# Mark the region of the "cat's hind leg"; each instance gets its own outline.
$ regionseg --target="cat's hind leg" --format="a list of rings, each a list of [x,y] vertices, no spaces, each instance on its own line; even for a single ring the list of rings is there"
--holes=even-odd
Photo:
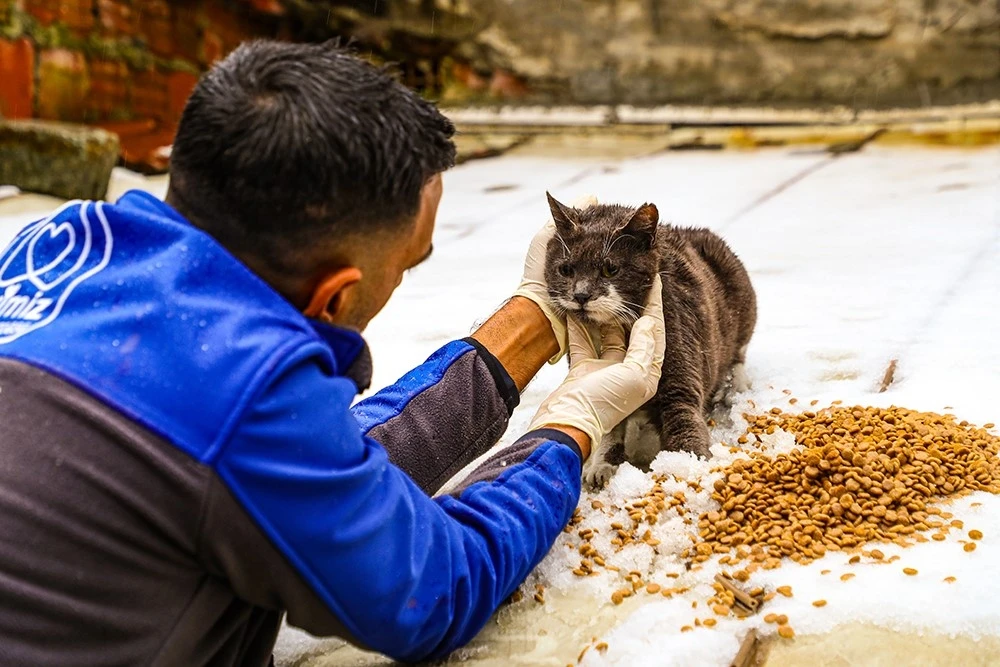
[[[624,421],[606,435],[594,450],[583,466],[583,477],[585,482],[593,488],[598,489],[603,487],[613,475],[617,467],[624,459],[624,446],[626,430],[626,422]]]
[[[746,371],[745,364],[745,359],[747,348],[745,344],[738,352],[731,370],[731,381],[732,391],[739,393],[747,391],[753,386],[750,378]]]
[[[720,385],[712,397],[711,404],[732,407],[732,394],[745,392],[751,388],[752,384],[745,367],[745,356],[747,345],[739,350],[727,373],[725,379]]]
[[[701,407],[673,403],[666,405],[663,412],[663,424],[660,436],[660,446],[662,451],[681,451],[690,452],[700,457],[710,458],[710,436],[705,417]]]

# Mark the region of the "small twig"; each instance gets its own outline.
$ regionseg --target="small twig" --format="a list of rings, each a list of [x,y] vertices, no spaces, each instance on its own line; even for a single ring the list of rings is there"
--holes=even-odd
[[[884,393],[893,382],[894,380],[894,376],[897,365],[897,359],[892,359],[889,364],[885,372],[879,391],[879,393]]]
[[[758,644],[759,644],[757,632],[751,629],[745,636],[737,654],[731,662],[731,667],[752,667],[756,662]]]
[[[721,574],[715,574],[715,580],[732,593],[737,603],[745,608],[751,613],[755,612],[759,609],[760,601],[756,599],[738,587],[733,584],[729,578]]]

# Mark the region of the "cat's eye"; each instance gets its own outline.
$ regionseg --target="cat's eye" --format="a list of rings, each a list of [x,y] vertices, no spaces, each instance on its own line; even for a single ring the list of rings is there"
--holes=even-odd
[[[602,275],[606,278],[611,278],[618,274],[620,270],[620,267],[614,264],[609,260],[605,260],[602,267]]]
[[[559,274],[565,277],[572,276],[574,272],[573,267],[569,264],[561,264],[558,269]]]

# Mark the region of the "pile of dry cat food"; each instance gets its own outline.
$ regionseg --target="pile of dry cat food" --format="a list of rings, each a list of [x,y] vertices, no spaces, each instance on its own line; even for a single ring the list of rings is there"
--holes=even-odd
[[[777,568],[783,556],[804,564],[821,557],[828,551],[852,551],[871,541],[890,541],[904,546],[927,541],[924,532],[935,531],[931,539],[942,540],[950,528],[962,528],[960,521],[947,522],[952,517],[930,503],[977,490],[1000,494],[1000,438],[987,432],[992,423],[979,428],[949,416],[898,408],[838,407],[787,415],[777,408],[762,416],[747,415],[750,439],[781,429],[793,435],[802,448],[772,457],[757,452],[726,467],[712,494],[721,509],[701,515],[698,524],[700,540],[687,555],[695,561],[704,562],[717,553],[724,554],[723,565],[751,560],[748,570]],[[975,549],[974,542],[964,544],[967,551]]]

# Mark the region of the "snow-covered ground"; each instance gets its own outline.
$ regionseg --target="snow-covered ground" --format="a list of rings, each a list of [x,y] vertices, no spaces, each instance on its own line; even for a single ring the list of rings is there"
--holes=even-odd
[[[753,386],[734,409],[789,407],[787,389],[798,399],[950,412],[975,423],[1000,422],[1000,344],[1000,150],[892,149],[869,146],[863,152],[834,157],[820,151],[787,149],[742,153],[683,152],[621,159],[548,159],[520,154],[462,165],[446,176],[433,260],[411,273],[367,333],[375,359],[374,387],[389,383],[447,341],[464,336],[498,306],[516,286],[528,240],[547,218],[544,190],[565,201],[590,192],[602,200],[635,204],[653,200],[668,222],[709,227],[722,234],[747,265],[759,296],[758,326],[747,357]],[[711,615],[702,608],[713,568],[682,575],[693,590],[672,600],[650,595],[614,607],[608,593],[619,586],[608,574],[580,579],[570,574],[566,534],[530,581],[528,600],[503,610],[461,659],[488,664],[567,664],[596,636],[608,644],[607,652],[587,651],[584,665],[724,665],[735,653],[744,632],[761,621],[721,619],[717,626],[681,633],[680,627]],[[841,583],[847,557],[834,553],[806,567],[791,564],[755,574],[756,585],[792,585],[797,595],[769,602],[769,611],[788,615],[798,634],[822,633],[848,621],[881,624],[902,631],[978,637],[1000,635],[1000,569],[1000,498],[978,494],[952,503],[949,512],[986,535],[974,553],[965,553],[955,537],[910,548],[885,547],[886,556],[898,553],[922,576],[905,577],[899,567],[851,566],[857,578]],[[616,558],[651,581],[669,582],[667,572],[677,573],[689,528],[679,520],[658,523],[659,555],[644,545],[624,549]],[[280,665],[375,664],[375,659],[287,629],[275,654]],[[544,369],[526,391],[503,444],[519,436],[541,400],[566,372],[561,365]],[[642,495],[652,480],[625,466],[600,498]],[[690,478],[704,477],[712,465],[673,454],[657,461],[657,468]],[[4,216],[11,200],[0,202],[0,245],[32,212]],[[884,394],[877,390],[891,359],[899,360],[894,382]],[[580,504],[589,526],[612,520],[590,510],[590,495]],[[547,587],[545,605],[529,600],[537,582]],[[715,439],[734,442],[732,425],[715,429]],[[809,603],[819,597],[829,602],[820,610]],[[949,574],[958,577],[952,586],[940,583]],[[691,497],[697,512],[707,500]]]

